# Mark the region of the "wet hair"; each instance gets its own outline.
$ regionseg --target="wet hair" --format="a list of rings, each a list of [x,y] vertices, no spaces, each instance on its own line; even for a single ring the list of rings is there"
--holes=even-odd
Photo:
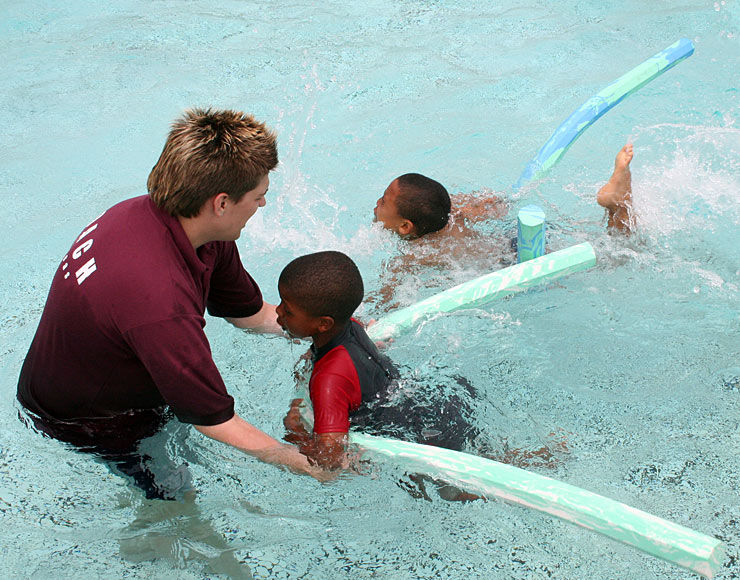
[[[298,257],[292,261],[283,269],[278,281],[279,287],[289,294],[299,307],[312,316],[330,316],[338,323],[344,323],[349,319],[362,301],[364,294],[364,288],[361,275],[355,263],[345,254],[335,251],[324,251]]]
[[[410,221],[414,226],[414,234],[418,237],[438,231],[447,225],[451,208],[450,196],[445,188],[438,182],[421,174],[409,173],[397,178],[399,193],[395,200],[398,212],[401,217]]]
[[[149,175],[147,183],[149,194],[156,205],[173,216],[192,217],[197,216],[207,200],[220,193],[225,193],[237,203],[246,193],[256,188],[264,176],[278,165],[276,134],[250,115],[237,111],[194,108],[186,111],[182,117],[174,122],[159,159]]]

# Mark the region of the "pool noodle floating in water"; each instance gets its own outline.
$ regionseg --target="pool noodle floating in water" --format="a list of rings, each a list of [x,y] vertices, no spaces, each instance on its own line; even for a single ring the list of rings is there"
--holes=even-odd
[[[351,432],[349,436],[350,442],[364,449],[409,462],[417,466],[420,471],[445,480],[468,491],[480,493],[544,512],[585,528],[600,533],[709,578],[714,576],[725,557],[725,547],[719,540],[575,486],[488,459],[456,451]],[[595,255],[590,244],[584,243],[497,271],[441,293],[410,307],[396,311],[381,319],[368,329],[368,334],[376,340],[386,339],[406,330],[430,314],[483,305],[500,296],[595,265]],[[308,392],[301,395],[308,402],[302,409],[303,417],[309,424],[313,424]]]
[[[526,182],[539,176],[553,166],[583,132],[592,124],[613,107],[646,84],[693,54],[695,45],[688,39],[681,39],[644,62],[619,78],[584,103],[563,122],[542,147],[535,158],[528,163],[514,187],[518,189]]]
[[[524,262],[541,256],[545,254],[545,239],[546,235],[545,220],[545,213],[538,205],[528,205],[520,209],[517,216],[517,259],[518,263]]]
[[[368,450],[415,463],[423,472],[440,477],[467,490],[502,499],[556,516],[564,520],[597,532],[710,578],[714,575],[724,559],[725,546],[716,539],[583,489],[495,461],[460,452],[350,432],[350,442]],[[467,307],[480,306],[502,295],[593,266],[595,262],[595,255],[590,244],[584,243],[497,271],[441,293],[415,305],[389,314],[368,329],[368,334],[376,340],[382,340],[404,331],[434,312],[448,312]],[[303,408],[304,418],[312,424],[312,410],[307,406]]]
[[[717,572],[725,557],[725,547],[719,540],[605,497],[571,485],[509,465],[465,453],[413,443],[350,432],[350,442],[368,450],[405,461],[417,466],[419,470],[470,491],[504,500],[550,514],[569,522],[599,533],[709,578]]]
[[[421,301],[411,306],[394,311],[379,320],[367,329],[368,335],[374,340],[385,340],[401,333],[434,314],[482,306],[495,299],[562,276],[592,267],[596,262],[595,252],[588,241],[580,244],[514,265],[491,273],[459,285]]]

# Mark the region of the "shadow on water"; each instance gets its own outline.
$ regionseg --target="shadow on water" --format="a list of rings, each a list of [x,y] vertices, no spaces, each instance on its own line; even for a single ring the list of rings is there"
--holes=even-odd
[[[142,500],[137,507],[135,520],[120,532],[119,541],[120,556],[125,560],[132,562],[163,560],[176,569],[187,569],[195,563],[204,564],[204,570],[209,573],[222,575],[239,580],[251,580],[253,577],[248,566],[240,562],[234,555],[235,550],[212,525],[197,503],[197,492],[191,489],[183,494],[183,498],[175,501],[155,500]]]
[[[149,499],[151,488],[144,490],[137,489],[136,494],[122,501],[130,501],[135,513],[133,521],[119,532],[118,539],[120,556],[128,562],[138,562],[162,560],[174,569],[185,570],[196,564],[202,564],[207,573],[223,575],[236,580],[251,580],[253,576],[248,566],[240,562],[234,555],[235,549],[212,524],[212,516],[203,512],[198,501],[198,491],[193,486],[191,473],[187,463],[172,449],[188,449],[185,442],[189,429],[178,424],[167,428],[142,442],[139,451],[146,458],[144,467],[151,476],[151,485],[167,499]],[[108,464],[109,469],[118,475],[132,481],[130,477],[122,474],[115,466]]]

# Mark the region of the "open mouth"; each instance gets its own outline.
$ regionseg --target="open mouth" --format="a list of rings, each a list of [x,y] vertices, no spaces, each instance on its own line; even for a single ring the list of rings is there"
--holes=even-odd
[[[276,321],[281,328],[284,335],[289,338],[293,339],[297,338],[287,327],[282,324],[280,320]]]

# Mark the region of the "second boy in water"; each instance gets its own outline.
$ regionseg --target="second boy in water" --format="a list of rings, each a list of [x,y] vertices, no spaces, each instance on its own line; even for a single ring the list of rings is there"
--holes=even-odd
[[[437,232],[441,235],[466,236],[473,234],[468,226],[482,220],[504,217],[507,210],[505,202],[495,195],[484,198],[460,194],[454,196],[454,205],[446,189],[438,182],[423,175],[410,173],[394,179],[377,202],[374,211],[374,220],[406,239],[413,239]],[[627,144],[617,154],[613,174],[597,195],[597,203],[607,210],[608,227],[625,232],[631,231],[634,222],[631,213],[631,178],[629,165],[633,157],[633,145]]]

